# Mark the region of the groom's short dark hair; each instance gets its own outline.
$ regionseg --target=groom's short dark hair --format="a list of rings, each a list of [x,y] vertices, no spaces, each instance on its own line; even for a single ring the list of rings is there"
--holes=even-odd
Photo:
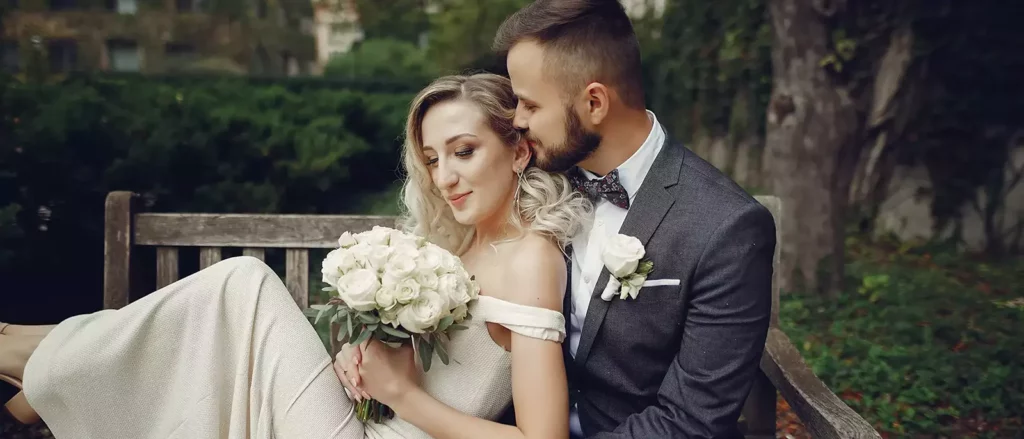
[[[504,57],[515,44],[527,40],[534,40],[544,48],[546,56],[543,67],[560,81],[567,95],[574,94],[591,82],[599,82],[615,89],[626,105],[639,109],[645,109],[640,47],[631,22],[619,0],[536,0],[513,14],[502,23],[494,40],[493,49]]]

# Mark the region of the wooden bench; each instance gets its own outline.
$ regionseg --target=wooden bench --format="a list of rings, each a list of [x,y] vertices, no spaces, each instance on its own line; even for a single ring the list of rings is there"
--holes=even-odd
[[[160,288],[179,279],[179,247],[199,247],[197,270],[221,261],[223,248],[241,248],[243,254],[263,259],[266,248],[285,249],[285,283],[298,305],[304,309],[309,306],[309,249],[328,249],[336,246],[337,238],[343,231],[362,232],[375,225],[394,226],[396,218],[383,216],[252,214],[145,213],[136,211],[137,194],[119,191],[108,194],[105,209],[105,229],[104,308],[119,308],[155,289],[139,282],[138,254],[142,247],[155,247],[155,287]],[[814,438],[881,438],[871,425],[845,404],[813,374],[781,328],[778,321],[779,289],[776,275],[773,279],[773,308],[770,328],[758,378],[744,408],[742,419],[748,438],[766,439],[776,437],[776,401],[779,394],[786,400]],[[775,196],[758,196],[758,200],[772,212],[778,225],[780,219],[780,202]],[[780,251],[776,246],[775,262],[777,267]]]

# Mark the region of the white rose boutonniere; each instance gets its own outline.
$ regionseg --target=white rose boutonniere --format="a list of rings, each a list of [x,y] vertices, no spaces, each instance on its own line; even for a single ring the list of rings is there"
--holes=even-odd
[[[606,241],[601,254],[602,261],[612,275],[601,295],[602,300],[609,301],[617,294],[623,301],[627,297],[635,299],[648,275],[653,269],[653,262],[644,259],[645,250],[641,242],[636,238],[628,235],[616,234]]]

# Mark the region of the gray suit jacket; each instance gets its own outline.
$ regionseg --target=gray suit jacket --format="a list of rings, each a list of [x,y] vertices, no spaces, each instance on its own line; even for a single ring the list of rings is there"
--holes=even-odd
[[[564,343],[571,401],[577,404],[584,435],[593,438],[740,438],[737,421],[756,374],[765,343],[770,318],[772,264],[775,242],[775,224],[770,212],[725,175],[679,143],[667,141],[637,193],[619,232],[640,239],[655,267],[648,279],[680,279],[679,286],[644,286],[636,299],[604,301],[599,297],[611,274],[604,268],[593,292],[575,359],[568,354],[568,343]]]

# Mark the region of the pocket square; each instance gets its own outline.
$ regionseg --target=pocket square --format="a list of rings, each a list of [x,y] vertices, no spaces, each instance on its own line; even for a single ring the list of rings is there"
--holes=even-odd
[[[677,286],[681,284],[680,279],[655,279],[651,280],[645,280],[642,287],[667,286]]]

